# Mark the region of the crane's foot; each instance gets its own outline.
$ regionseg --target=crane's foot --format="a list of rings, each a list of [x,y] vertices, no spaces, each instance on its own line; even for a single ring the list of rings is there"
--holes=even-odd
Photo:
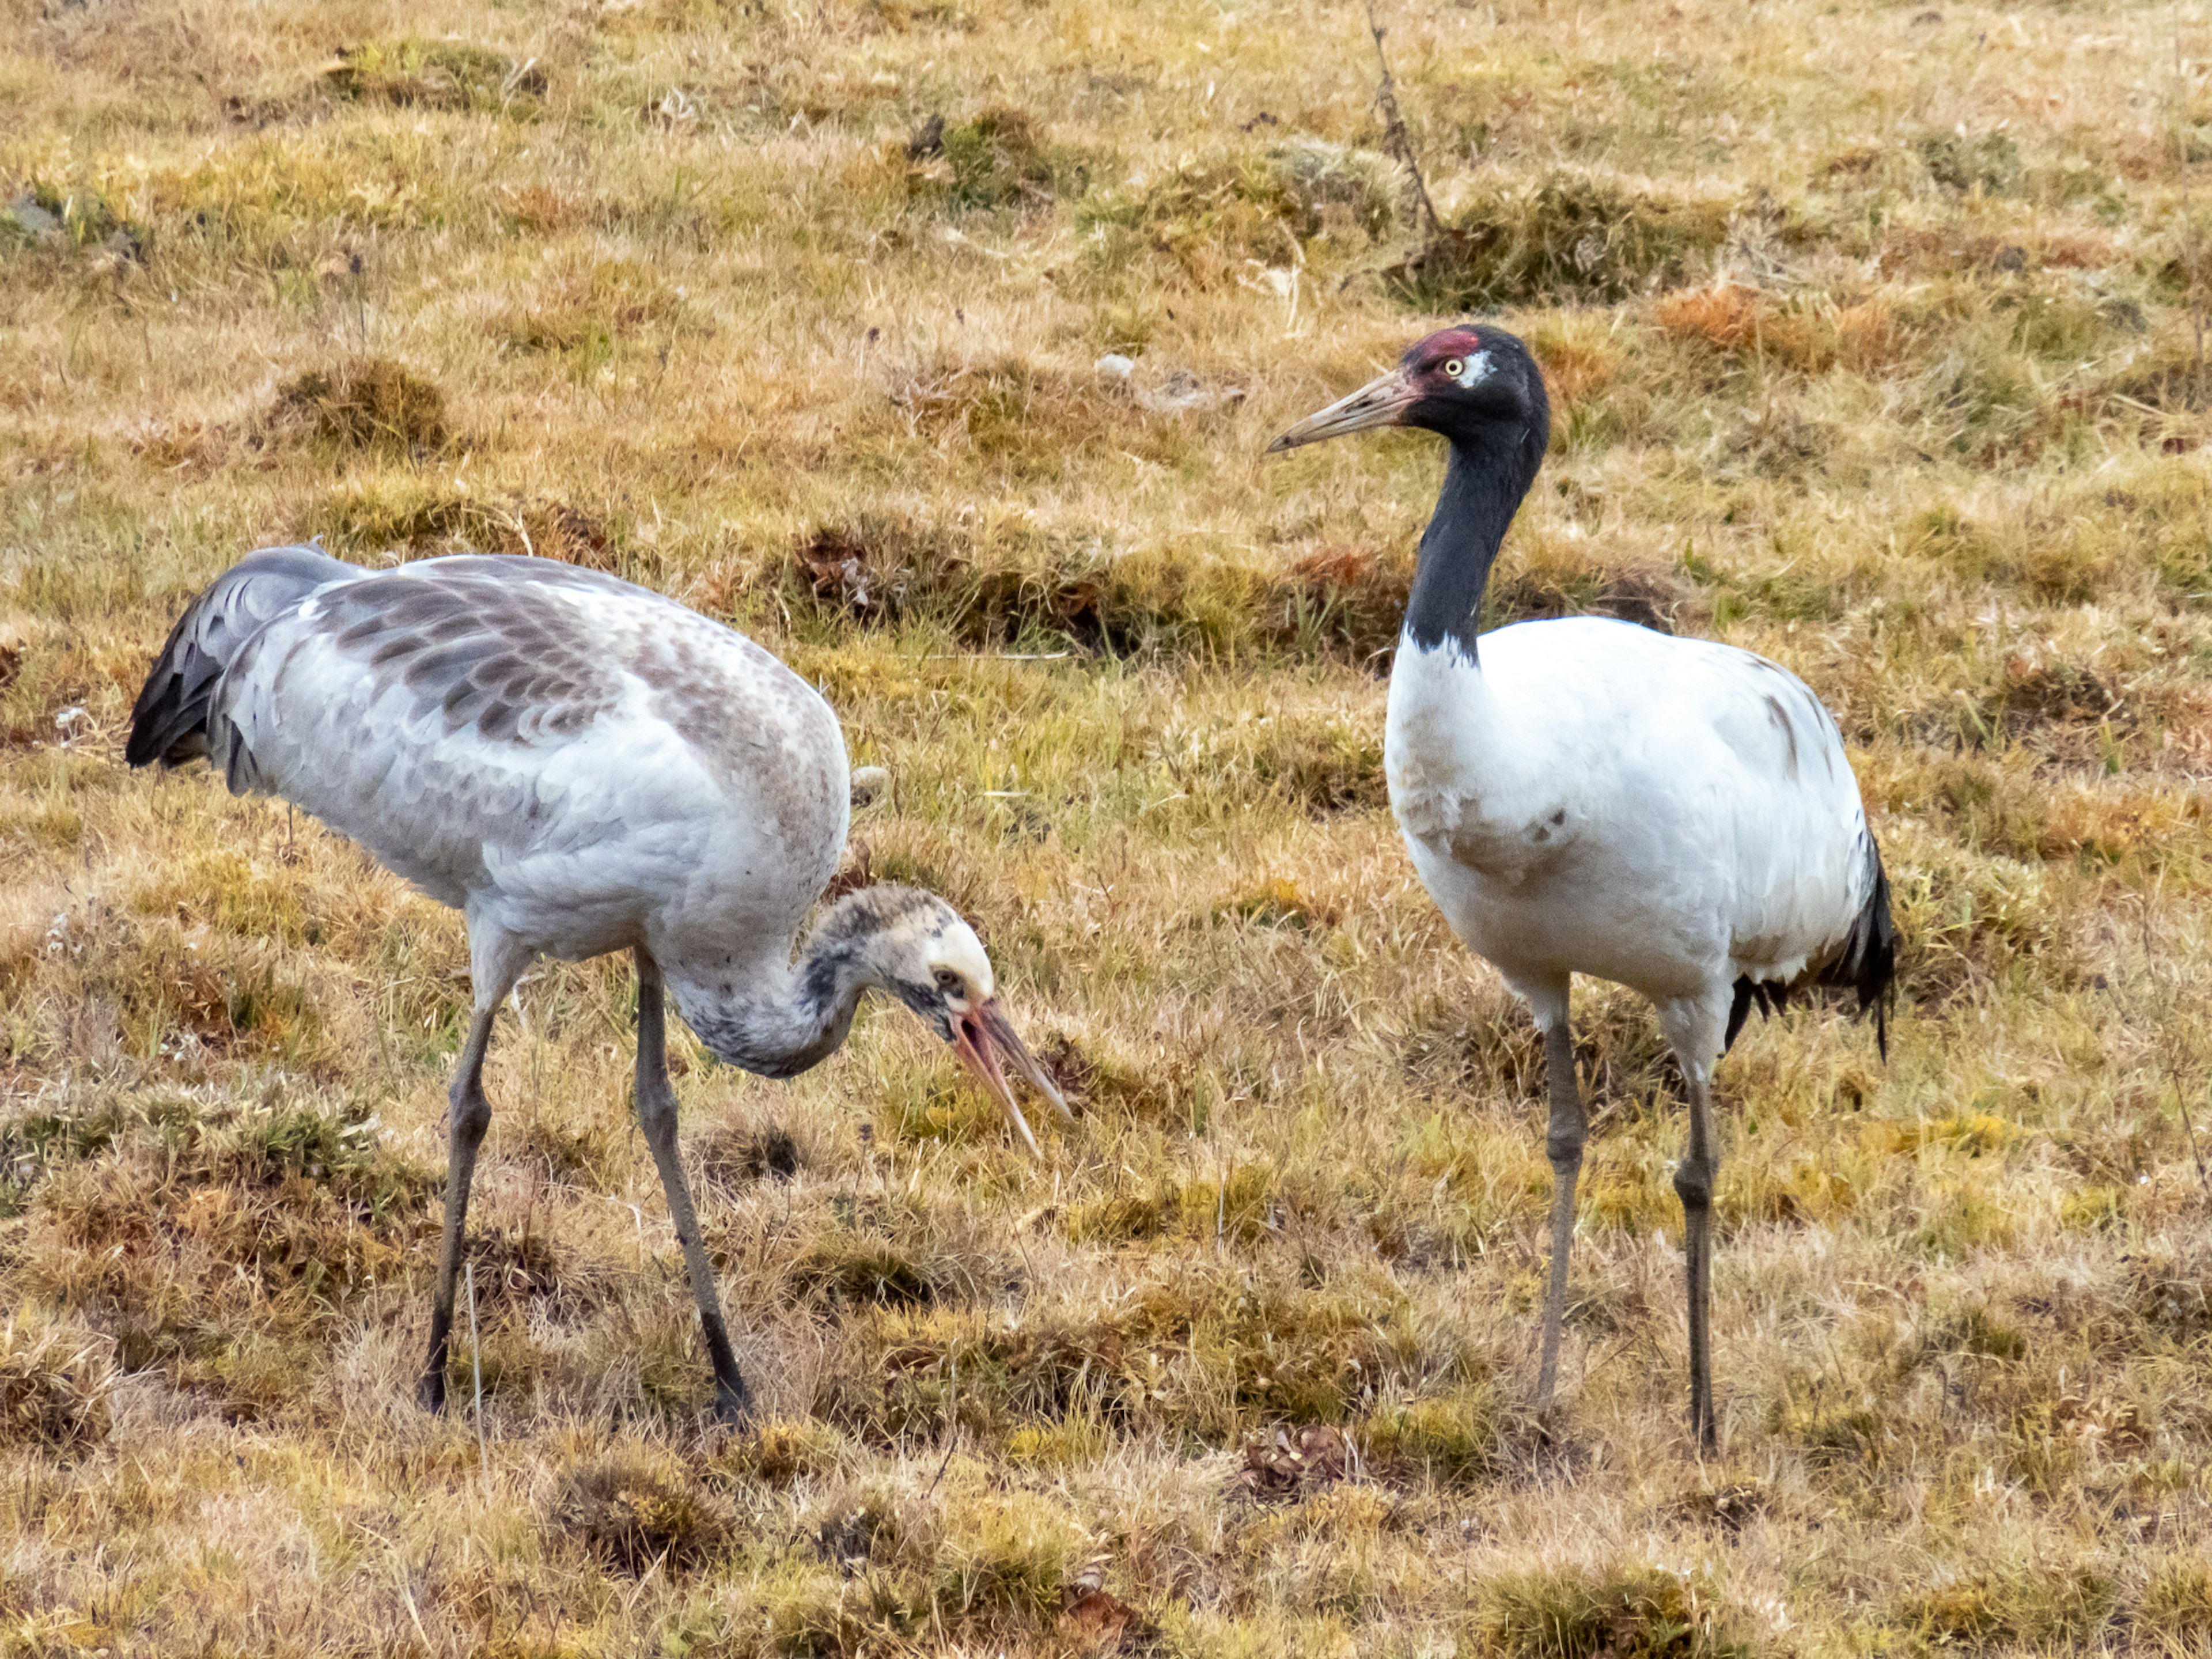
[[[424,1411],[433,1414],[442,1413],[447,1402],[447,1386],[444,1369],[442,1365],[424,1372],[418,1382],[416,1395],[418,1404]]]

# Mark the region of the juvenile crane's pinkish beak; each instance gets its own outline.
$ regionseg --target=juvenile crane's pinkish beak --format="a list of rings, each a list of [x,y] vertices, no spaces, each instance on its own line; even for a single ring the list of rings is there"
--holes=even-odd
[[[1419,395],[1408,373],[1402,367],[1388,371],[1347,396],[1300,421],[1275,439],[1265,453],[1273,453],[1317,441],[1380,427],[1402,424],[1404,414]]]
[[[1042,1157],[1041,1149],[1024,1116],[1000,1063],[1002,1058],[1049,1104],[1063,1124],[1073,1124],[1074,1117],[1055,1085],[1021,1040],[994,998],[952,1018],[953,1045],[957,1054],[1000,1105],[1032,1157]]]

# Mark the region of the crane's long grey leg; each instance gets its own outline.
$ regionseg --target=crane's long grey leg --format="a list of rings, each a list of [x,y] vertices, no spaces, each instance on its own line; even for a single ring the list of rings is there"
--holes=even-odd
[[[465,1219],[476,1160],[492,1113],[483,1089],[482,1075],[497,1007],[512,987],[510,983],[477,988],[476,1010],[449,1096],[449,1167],[443,1235],[432,1316],[428,1353],[417,1390],[418,1402],[428,1412],[441,1411],[446,1401],[446,1368],[465,1238]]]
[[[1536,1394],[1536,1408],[1540,1413],[1549,1411],[1553,1394],[1566,1300],[1571,1248],[1577,1216],[1577,1188],[1587,1132],[1586,1113],[1577,1085],[1571,1027],[1564,1012],[1544,1032],[1551,1111],[1546,1149],[1554,1174],[1550,1273],[1544,1312],[1541,1353]]]
[[[635,953],[638,975],[638,1024],[636,1101],[641,1129],[659,1170],[671,1216],[681,1243],[716,1382],[716,1412],[722,1420],[734,1422],[749,1414],[753,1406],[750,1390],[739,1371],[678,1152],[677,1101],[665,1067],[663,980],[658,966],[641,948]]]
[[[1689,1099],[1689,1145],[1673,1179],[1685,1211],[1685,1237],[1692,1428],[1702,1450],[1713,1451],[1717,1443],[1717,1425],[1711,1388],[1710,1338],[1712,1199],[1718,1170],[1718,1155],[1712,1130],[1709,1066],[1686,1065]]]

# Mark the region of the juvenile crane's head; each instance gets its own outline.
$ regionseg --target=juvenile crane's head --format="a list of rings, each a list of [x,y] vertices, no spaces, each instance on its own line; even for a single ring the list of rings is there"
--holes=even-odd
[[[994,975],[983,947],[969,924],[941,897],[921,890],[889,884],[864,889],[840,904],[839,926],[850,929],[853,944],[864,953],[872,982],[903,1002],[944,1040],[1000,1106],[1032,1155],[1040,1152],[1005,1072],[1008,1065],[1065,1120],[1072,1115],[1056,1087],[1019,1037],[996,1000]]]
[[[1268,453],[1381,427],[1399,426],[1425,428],[1462,444],[1504,440],[1540,459],[1549,437],[1549,406],[1540,373],[1521,339],[1499,328],[1469,325],[1440,331],[1413,344],[1394,368],[1290,428],[1270,444]]]

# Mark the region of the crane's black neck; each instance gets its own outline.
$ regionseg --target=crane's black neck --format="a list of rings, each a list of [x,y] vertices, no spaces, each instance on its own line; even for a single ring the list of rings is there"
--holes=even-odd
[[[1540,427],[1497,422],[1450,436],[1449,457],[1437,507],[1420,543],[1418,568],[1403,626],[1404,641],[1430,651],[1453,642],[1473,661],[1485,590],[1505,533],[1540,465],[1547,436]]]

